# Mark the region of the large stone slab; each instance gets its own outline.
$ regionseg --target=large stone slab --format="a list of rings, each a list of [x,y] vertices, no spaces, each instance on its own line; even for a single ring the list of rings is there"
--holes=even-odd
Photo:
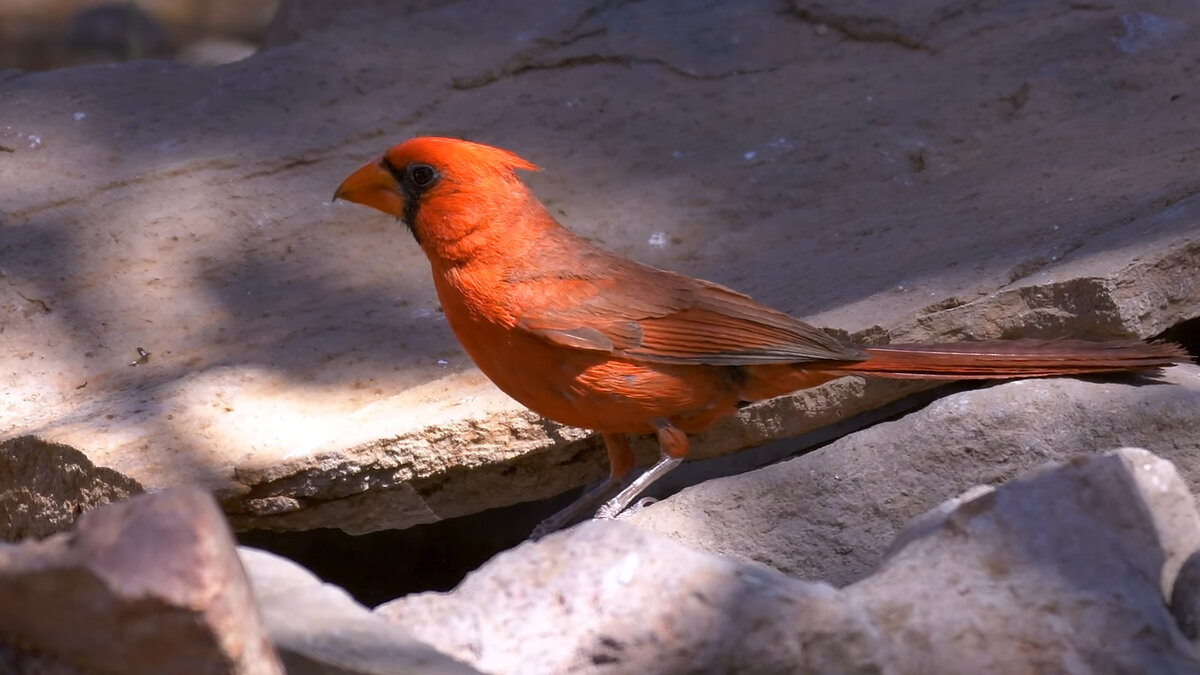
[[[361,3],[306,31],[302,21],[278,32],[277,46],[239,63],[204,70],[156,61],[34,74],[0,72],[0,323],[0,437],[31,434],[72,446],[151,489],[195,482],[217,492],[239,527],[339,527],[355,532],[405,526],[546,496],[603,475],[603,456],[583,433],[541,421],[500,394],[468,362],[440,317],[423,258],[401,226],[365,209],[327,202],[343,175],[394,142],[419,133],[458,135],[512,149],[547,169],[527,178],[565,224],[624,255],[733,286],[777,307],[868,340],[1061,335],[1151,335],[1200,311],[1197,179],[1185,168],[1196,154],[1184,73],[1200,54],[1195,4],[1162,0],[1137,5],[998,4],[963,13],[947,0],[894,8],[812,2],[718,4],[681,0],[652,3]],[[753,408],[697,441],[697,456],[712,456],[808,429],[909,392],[849,382]]]

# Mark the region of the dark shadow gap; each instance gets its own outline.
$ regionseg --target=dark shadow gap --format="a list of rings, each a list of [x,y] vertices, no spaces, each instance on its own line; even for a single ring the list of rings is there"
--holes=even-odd
[[[575,498],[575,491],[541,501],[523,503],[402,530],[390,530],[355,536],[336,529],[318,529],[301,532],[246,531],[235,535],[239,544],[269,551],[289,559],[307,568],[323,580],[343,588],[362,604],[372,607],[411,593],[451,590],[469,573],[497,554],[521,543],[538,522],[550,512],[564,507]]]
[[[1200,358],[1200,316],[1180,322],[1170,327],[1152,338],[1154,340],[1174,342],[1182,346],[1192,358]]]

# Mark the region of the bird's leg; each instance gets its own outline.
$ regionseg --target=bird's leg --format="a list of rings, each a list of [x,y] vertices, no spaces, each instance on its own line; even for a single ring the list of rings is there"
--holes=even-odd
[[[637,496],[654,482],[678,466],[688,452],[689,446],[686,434],[665,420],[660,419],[653,422],[661,451],[660,460],[648,470],[636,478],[631,484],[602,506],[595,514],[594,519],[612,519],[617,517]]]
[[[622,433],[603,433],[603,437],[610,462],[610,475],[605,481],[590,489],[569,505],[538,524],[530,535],[531,539],[537,540],[572,523],[588,514],[598,505],[623,486],[634,465],[634,456],[626,435]]]

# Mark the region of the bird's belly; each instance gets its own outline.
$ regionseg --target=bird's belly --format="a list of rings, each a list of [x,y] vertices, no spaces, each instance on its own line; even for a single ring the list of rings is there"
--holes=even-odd
[[[726,369],[712,366],[650,363],[623,359],[602,352],[576,349],[553,344],[537,337],[502,327],[473,324],[470,329],[454,327],[462,345],[482,372],[504,392],[538,414],[564,424],[608,432],[649,433],[654,430],[652,422],[657,419],[667,420],[686,432],[697,431],[735,410],[739,398]]]

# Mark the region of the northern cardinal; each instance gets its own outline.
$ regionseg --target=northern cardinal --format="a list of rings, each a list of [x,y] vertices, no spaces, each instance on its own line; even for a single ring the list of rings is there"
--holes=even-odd
[[[456,139],[421,137],[401,143],[345,178],[333,197],[364,204],[404,221],[429,259],[437,294],[451,329],[480,370],[503,391],[538,414],[564,424],[600,431],[612,466],[608,480],[538,526],[535,537],[568,524],[622,486],[635,464],[626,434],[656,433],[662,459],[599,509],[596,518],[614,518],[652,482],[678,465],[688,452],[688,436],[735,412],[739,404],[778,396],[847,375],[943,380],[1016,378],[1153,369],[1188,360],[1178,345],[1137,341],[1021,340],[942,344],[908,344],[861,348],[845,344],[827,333],[721,285],[644,265],[601,249],[561,226],[517,177],[515,170],[537,170],[532,164],[505,150]]]

